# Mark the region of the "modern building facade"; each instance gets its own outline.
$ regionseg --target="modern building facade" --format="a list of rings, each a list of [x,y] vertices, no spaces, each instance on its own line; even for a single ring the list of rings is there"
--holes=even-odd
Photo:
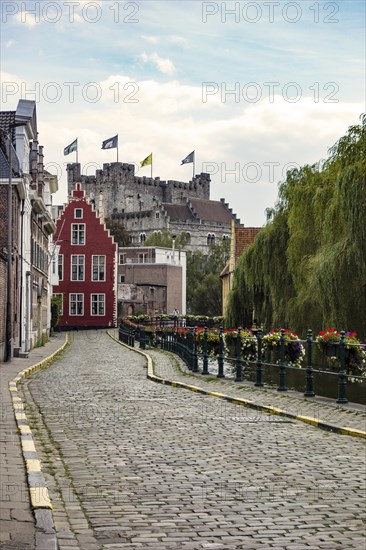
[[[53,286],[53,293],[62,297],[61,318],[59,324],[60,329],[85,328],[96,328],[116,326],[117,318],[117,246],[105,225],[103,217],[99,215],[90,201],[86,199],[85,193],[81,188],[77,183],[68,202],[57,221],[54,244],[58,249],[57,262],[57,277],[58,283]]]
[[[145,313],[153,317],[163,313],[171,313],[177,309],[181,314],[186,314],[186,255],[185,251],[159,247],[120,247],[118,256],[118,319],[131,315]]]

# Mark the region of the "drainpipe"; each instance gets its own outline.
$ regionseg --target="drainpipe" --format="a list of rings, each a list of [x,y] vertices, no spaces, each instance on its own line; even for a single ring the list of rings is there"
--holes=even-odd
[[[23,320],[23,250],[24,250],[23,246],[24,241],[23,236],[24,222],[24,218],[25,208],[24,210],[25,201],[26,200],[22,199],[22,205],[20,215],[21,213],[21,227],[20,232],[21,240],[20,263],[20,292],[19,309],[20,313],[19,318],[20,321],[19,326],[19,345],[20,351],[22,348],[22,336],[23,330],[22,332]]]

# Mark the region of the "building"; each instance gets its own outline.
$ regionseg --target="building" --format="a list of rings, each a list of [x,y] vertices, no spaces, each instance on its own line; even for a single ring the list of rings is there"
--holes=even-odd
[[[233,223],[232,228],[230,247],[230,257],[225,267],[220,275],[222,283],[222,315],[225,316],[227,307],[229,293],[232,287],[235,269],[238,259],[247,247],[254,243],[257,234],[261,228],[251,227],[237,227]]]
[[[183,232],[188,233],[189,241],[187,248],[191,250],[201,250],[206,253],[211,244],[230,237],[232,219],[238,227],[240,222],[224,200],[216,201],[210,200],[210,175],[205,173],[194,176],[189,183],[171,180],[163,181],[158,177],[152,178],[135,176],[135,165],[115,162],[110,164],[104,164],[102,170],[97,170],[95,176],[86,176],[81,174],[81,167],[79,163],[67,164],[69,193],[76,182],[80,182],[87,196],[92,201],[98,200],[99,194],[103,194],[105,205],[105,215],[110,218],[119,219],[130,234],[133,244],[143,246],[147,237],[155,232],[167,229],[178,236]]]
[[[50,287],[49,280],[50,238],[56,227],[51,216],[52,195],[58,188],[57,177],[44,171],[43,148],[38,142],[36,105],[34,101],[20,100],[15,111],[0,112],[0,289],[0,360],[6,359],[10,360],[13,354],[20,356],[27,353],[32,347],[39,345],[48,339],[50,328]],[[9,216],[8,201],[10,181],[12,190],[12,230],[10,236],[12,250],[11,283],[8,278],[8,224]],[[10,328],[11,338],[7,339],[6,322]],[[12,288],[9,301],[8,288]]]
[[[62,307],[59,325],[60,329],[83,328],[96,328],[116,326],[117,318],[117,246],[105,225],[103,216],[98,214],[93,204],[85,197],[85,193],[81,188],[77,183],[68,202],[57,221],[54,242],[54,246],[59,248],[57,260],[57,272],[58,282],[53,289],[54,294],[62,295]],[[102,215],[102,207],[98,210]]]
[[[118,319],[134,314],[143,313],[153,316],[163,313],[171,313],[177,309],[181,314],[186,314],[186,255],[185,251],[159,247],[128,247],[119,249],[118,278]]]

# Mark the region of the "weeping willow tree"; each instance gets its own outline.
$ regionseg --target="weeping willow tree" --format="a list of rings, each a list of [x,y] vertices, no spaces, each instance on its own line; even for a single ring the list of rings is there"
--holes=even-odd
[[[366,334],[366,116],[360,125],[350,127],[348,133],[331,148],[326,162],[289,171],[285,182],[280,184],[278,200],[275,207],[269,211],[268,222],[258,235],[254,244],[244,252],[237,265],[229,301],[227,322],[234,325],[242,324],[253,309],[257,318],[268,328],[280,325],[287,326],[303,334],[308,327],[316,331],[330,325],[347,330],[356,330],[363,338]]]

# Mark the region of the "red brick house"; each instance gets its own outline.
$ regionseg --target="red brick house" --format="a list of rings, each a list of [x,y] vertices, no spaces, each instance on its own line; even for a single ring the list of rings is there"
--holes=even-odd
[[[59,246],[58,265],[59,283],[53,287],[53,294],[61,294],[63,298],[61,316],[59,327],[64,330],[70,328],[96,328],[116,326],[117,318],[117,245],[105,225],[103,218],[98,216],[93,204],[85,198],[85,192],[80,188],[80,184],[76,184],[76,188],[57,221],[55,236],[55,245]]]
[[[227,306],[228,298],[232,285],[236,264],[241,255],[246,248],[255,242],[256,236],[261,229],[257,227],[236,227],[234,223],[232,223],[232,227],[230,249],[230,257],[224,269],[220,275],[222,283],[222,313],[225,317]]]

